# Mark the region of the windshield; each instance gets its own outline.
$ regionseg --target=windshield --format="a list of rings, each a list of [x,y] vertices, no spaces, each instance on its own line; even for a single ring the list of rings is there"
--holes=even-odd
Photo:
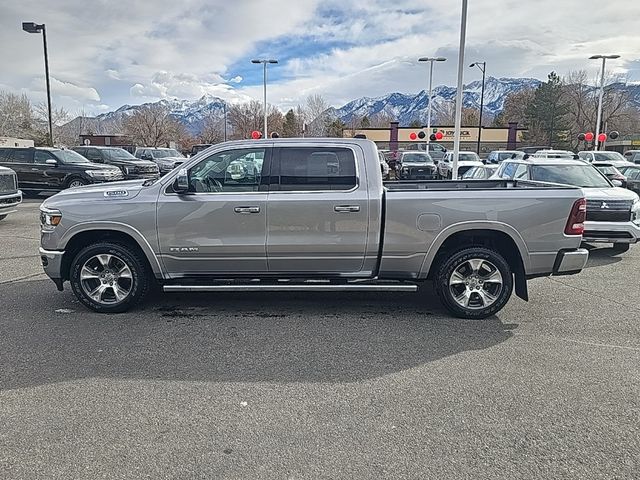
[[[177,150],[173,149],[154,149],[153,151],[152,149],[153,157],[156,158],[183,157]]]
[[[402,158],[402,162],[421,163],[433,163],[432,158],[428,154],[416,153],[410,153],[408,154],[404,154]]]
[[[475,153],[464,152],[460,152],[459,155],[459,160],[462,161],[478,161],[479,159]]]
[[[620,153],[616,152],[593,152],[595,161],[627,161]]]
[[[537,181],[571,185],[586,188],[607,188],[611,187],[610,182],[594,167],[590,165],[533,165],[530,169],[531,179]]]
[[[102,150],[106,158],[110,160],[116,160],[120,159],[127,160],[140,160],[135,157],[125,150],[121,148],[104,148]]]
[[[90,161],[81,155],[74,151],[70,150],[56,150],[51,152],[54,156],[60,160],[64,164],[74,164],[91,163]]]

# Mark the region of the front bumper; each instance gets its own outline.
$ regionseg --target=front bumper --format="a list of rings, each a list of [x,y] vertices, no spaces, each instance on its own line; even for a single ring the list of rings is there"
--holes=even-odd
[[[39,252],[41,258],[41,262],[46,275],[52,279],[60,291],[62,291],[63,278],[62,275],[62,261],[65,251],[54,251],[46,250],[40,247]]]
[[[584,269],[587,263],[589,256],[588,250],[581,248],[574,250],[565,250],[558,253],[553,268],[553,275],[568,275],[577,273]]]
[[[5,194],[0,195],[0,215],[5,215],[16,212],[16,208],[22,201],[22,192],[18,191],[17,193]]]
[[[640,239],[640,226],[632,222],[601,222],[585,221],[585,230],[583,236],[584,242],[601,243],[637,243]]]

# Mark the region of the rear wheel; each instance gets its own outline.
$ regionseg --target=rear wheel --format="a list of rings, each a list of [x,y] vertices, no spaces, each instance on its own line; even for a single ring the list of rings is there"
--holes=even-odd
[[[70,279],[72,288],[77,298],[87,307],[97,312],[106,313],[116,313],[126,311],[141,301],[148,292],[152,283],[152,275],[142,254],[130,246],[125,244],[106,242],[102,242],[98,244],[86,247],[77,254],[71,265]]]
[[[482,319],[495,314],[503,308],[510,299],[513,288],[513,275],[510,267],[504,258],[497,252],[483,247],[473,247],[460,250],[448,255],[444,258],[437,271],[435,282],[436,292],[447,310],[455,316],[470,319]]]
[[[614,243],[612,249],[614,254],[619,254],[627,252],[630,248],[630,244],[628,243],[616,243],[615,245]]]

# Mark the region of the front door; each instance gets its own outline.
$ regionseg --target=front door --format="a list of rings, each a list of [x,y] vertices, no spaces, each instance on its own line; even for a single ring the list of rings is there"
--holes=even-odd
[[[316,147],[297,147],[293,145],[276,149],[272,169],[268,208],[267,254],[270,273],[339,274],[353,274],[363,270],[368,235],[369,205],[366,184],[359,184],[356,165],[361,165],[360,172],[364,169],[362,151],[349,148],[320,145]]]
[[[160,254],[167,272],[173,277],[205,275],[217,276],[259,273],[267,273],[266,246],[267,188],[270,148],[248,148],[244,147],[213,153],[188,169],[190,189],[187,194],[175,194],[171,186],[165,189],[158,200],[157,219]]]

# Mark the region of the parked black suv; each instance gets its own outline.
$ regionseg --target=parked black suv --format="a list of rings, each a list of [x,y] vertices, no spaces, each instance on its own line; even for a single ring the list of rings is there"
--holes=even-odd
[[[159,177],[159,169],[156,163],[150,161],[138,159],[122,148],[102,146],[78,146],[71,149],[80,154],[92,162],[116,166],[120,168],[127,180],[155,178]]]
[[[19,187],[25,194],[36,194],[41,191],[59,191],[67,188],[102,182],[123,180],[124,176],[118,168],[112,166],[94,164],[74,151],[65,149],[40,147],[36,148],[1,148],[0,149],[0,166],[9,167],[17,173]]]

